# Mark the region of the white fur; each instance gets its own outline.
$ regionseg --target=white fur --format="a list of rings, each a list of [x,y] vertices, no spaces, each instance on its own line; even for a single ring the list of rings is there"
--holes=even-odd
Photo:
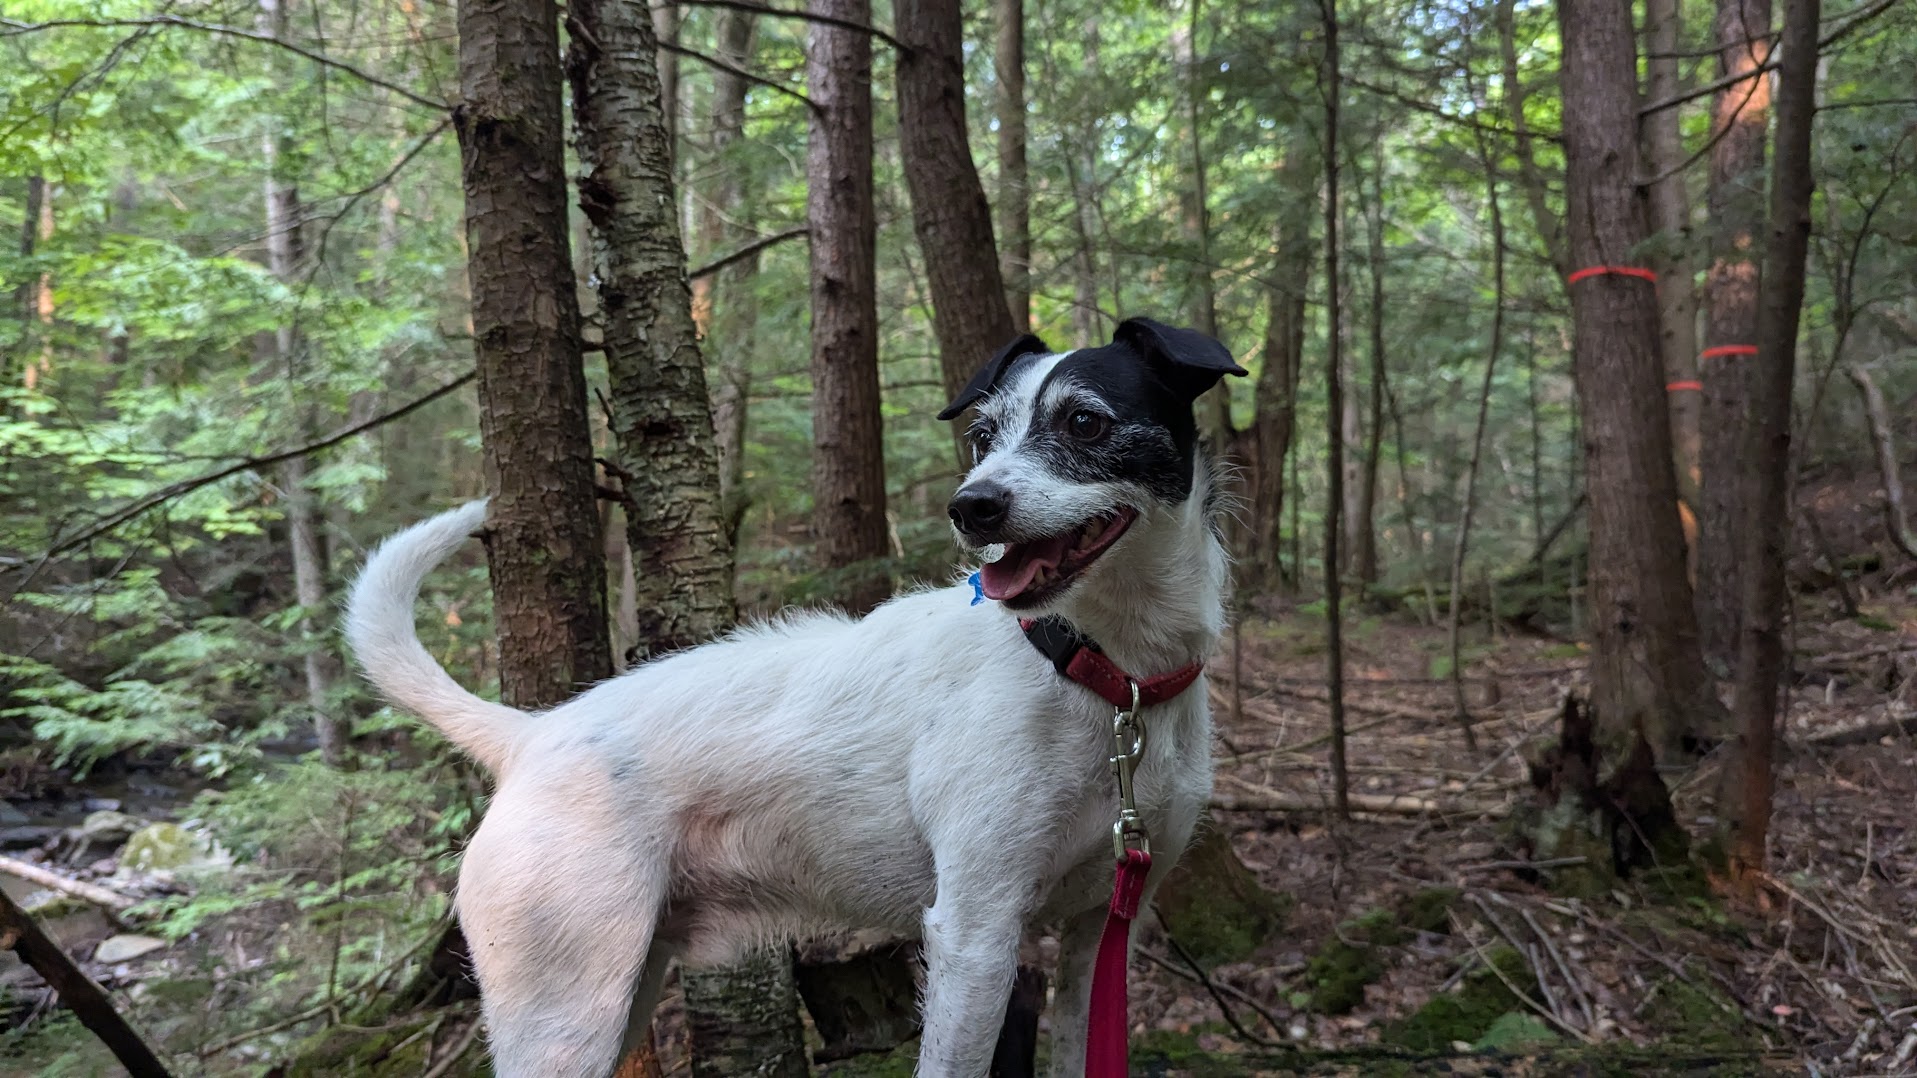
[[[931,1078],[984,1076],[1008,998],[1022,931],[1036,923],[1062,924],[1052,1074],[1082,1074],[1090,971],[1111,885],[1115,790],[1107,764],[1112,708],[1056,673],[997,602],[974,606],[965,585],[906,593],[858,621],[831,614],[791,615],[643,666],[536,717],[484,702],[457,687],[416,641],[411,610],[423,576],[484,518],[480,501],[407,530],[376,550],[352,592],[346,632],[367,675],[387,698],[421,715],[494,772],[499,788],[461,866],[457,906],[477,967],[498,1075],[607,1076],[654,1005],[668,960],[721,964],[753,942],[842,928],[879,928],[922,937],[928,969],[919,1075]],[[1123,669],[1147,677],[1208,655],[1222,627],[1226,560],[1205,519],[1203,464],[1191,498],[1176,506],[1141,503],[1138,522],[1051,608],[1094,637]],[[1156,852],[1148,896],[1183,849],[1210,790],[1209,720],[1204,682],[1150,710],[1137,794]],[[1034,488],[1044,477],[1019,469],[1012,437],[980,465]],[[1052,501],[1090,504],[1110,492],[1058,490]]]

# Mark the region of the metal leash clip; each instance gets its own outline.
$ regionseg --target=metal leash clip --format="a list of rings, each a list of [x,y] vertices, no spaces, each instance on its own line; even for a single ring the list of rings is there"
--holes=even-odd
[[[1128,849],[1136,849],[1150,856],[1150,841],[1148,829],[1136,808],[1134,773],[1143,756],[1145,744],[1145,730],[1138,716],[1140,696],[1139,683],[1128,679],[1131,696],[1130,708],[1114,709],[1112,753],[1110,761],[1117,782],[1120,807],[1118,817],[1113,826],[1113,844],[1115,860],[1125,861]]]

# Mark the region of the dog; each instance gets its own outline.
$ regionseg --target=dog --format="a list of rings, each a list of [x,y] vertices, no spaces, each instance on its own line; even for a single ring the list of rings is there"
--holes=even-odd
[[[372,553],[350,594],[345,633],[364,674],[386,699],[428,721],[494,775],[498,789],[462,860],[455,903],[479,981],[496,1072],[504,1078],[608,1076],[646,1027],[671,961],[723,965],[749,946],[843,928],[874,928],[921,939],[926,964],[919,1076],[969,1078],[986,1074],[1027,927],[1060,925],[1051,1073],[1083,1074],[1090,976],[1114,880],[1113,822],[1120,808],[1111,769],[1114,708],[1035,647],[1020,619],[1059,628],[1141,677],[1203,662],[1224,628],[1228,561],[1217,530],[1220,491],[1192,418],[1195,399],[1227,374],[1246,374],[1221,343],[1193,331],[1133,318],[1104,346],[1056,353],[1030,334],[1000,350],[940,416],[948,420],[977,405],[969,436],[977,460],[948,507],[961,545],[989,554],[974,583],[907,592],[857,620],[833,612],[792,613],[646,664],[536,716],[484,700],[459,686],[419,643],[412,614],[422,579],[485,522],[482,500],[402,531]],[[1211,788],[1209,714],[1204,679],[1138,716],[1148,731],[1135,782],[1137,809],[1158,855],[1145,885],[1146,901],[1187,843]]]

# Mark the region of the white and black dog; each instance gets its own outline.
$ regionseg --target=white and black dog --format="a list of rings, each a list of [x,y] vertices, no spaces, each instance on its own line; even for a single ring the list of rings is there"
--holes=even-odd
[[[361,667],[386,699],[425,718],[497,777],[497,792],[462,861],[456,904],[478,975],[498,1075],[607,1076],[648,1020],[670,963],[723,964],[750,944],[845,928],[874,928],[921,938],[927,966],[920,1076],[964,1078],[986,1074],[1027,925],[1061,925],[1052,1073],[1083,1073],[1090,973],[1112,886],[1116,793],[1109,767],[1114,709],[1033,644],[1020,618],[1068,625],[1139,678],[1203,661],[1223,629],[1227,558],[1214,530],[1215,485],[1194,428],[1193,401],[1226,374],[1245,374],[1215,339],[1139,318],[1120,325],[1110,345],[1055,354],[1027,335],[990,361],[940,418],[979,405],[971,434],[978,460],[949,507],[962,543],[1004,548],[972,587],[961,585],[900,595],[859,621],[831,613],[794,614],[647,664],[537,716],[485,701],[458,686],[418,642],[412,613],[422,578],[484,522],[485,502],[475,502],[402,532],[373,553],[351,594],[345,632]],[[1186,844],[1211,787],[1208,708],[1203,680],[1140,716],[1150,731],[1136,781],[1137,804],[1158,851],[1146,897]]]

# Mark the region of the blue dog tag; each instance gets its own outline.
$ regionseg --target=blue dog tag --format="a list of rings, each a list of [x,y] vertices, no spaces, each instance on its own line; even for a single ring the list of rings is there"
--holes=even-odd
[[[968,581],[972,586],[974,593],[969,605],[974,606],[984,603],[985,597],[982,587],[980,573],[976,571],[969,576]]]

